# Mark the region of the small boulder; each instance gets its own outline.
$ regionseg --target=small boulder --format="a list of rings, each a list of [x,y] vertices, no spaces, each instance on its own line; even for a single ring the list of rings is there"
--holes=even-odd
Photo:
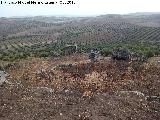
[[[0,71],[0,85],[1,85],[6,81],[6,77],[9,75],[4,71]]]
[[[127,49],[117,49],[113,50],[111,55],[112,59],[117,60],[130,60],[131,54]]]

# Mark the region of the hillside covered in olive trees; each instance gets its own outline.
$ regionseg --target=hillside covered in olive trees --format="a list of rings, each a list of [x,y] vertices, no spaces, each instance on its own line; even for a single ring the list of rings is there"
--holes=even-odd
[[[160,14],[143,15],[139,14],[119,15],[109,14],[111,15],[106,15],[94,17],[47,17],[39,16],[35,17],[19,18],[0,18],[0,58],[4,60],[12,60],[22,58],[26,58],[32,56],[48,56],[52,55],[55,51],[61,54],[63,46],[67,44],[78,44],[80,49],[85,52],[88,48],[90,49],[93,45],[98,47],[102,52],[102,49],[108,49],[108,45],[112,48],[119,46],[121,43],[121,45],[138,52],[152,52],[152,54],[158,54],[160,49],[159,47],[160,37],[160,20],[159,22]],[[38,54],[43,52],[45,55]],[[61,47],[53,47],[58,45]]]

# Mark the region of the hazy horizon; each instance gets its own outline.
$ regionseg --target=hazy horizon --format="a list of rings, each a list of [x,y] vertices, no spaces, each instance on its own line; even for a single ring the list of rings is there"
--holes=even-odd
[[[75,5],[62,5],[58,4],[54,5],[14,5],[4,4],[0,4],[0,17],[13,17],[38,16],[67,16],[71,17],[78,16],[93,16],[109,14],[128,14],[132,13],[155,12],[160,12],[160,6],[159,8],[160,1],[156,0],[146,0],[148,1],[142,0],[118,0],[120,1],[114,0],[101,0],[97,1],[89,0],[73,0],[75,3]],[[59,0],[35,0],[36,2],[41,1],[45,2],[54,1],[61,1]],[[19,0],[0,0],[0,1],[7,2],[15,2]],[[28,0],[21,0],[24,2],[30,1]],[[66,0],[62,1],[65,2]]]

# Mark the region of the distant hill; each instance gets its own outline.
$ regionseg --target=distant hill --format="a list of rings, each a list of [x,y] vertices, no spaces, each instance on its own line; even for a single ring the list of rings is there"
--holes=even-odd
[[[128,15],[141,15],[139,16],[146,15],[156,15],[160,14],[160,12],[138,12],[136,13],[131,13]]]
[[[131,14],[122,15],[116,14],[111,14],[103,15],[95,17],[56,17],[42,16],[14,18],[0,18],[0,49],[3,50],[10,49],[14,49],[20,46],[30,46],[36,44],[41,44],[53,42],[59,42],[64,41],[68,43],[80,43],[85,44],[95,42],[99,42],[103,43],[115,41],[141,41],[160,42],[160,13],[133,13]]]

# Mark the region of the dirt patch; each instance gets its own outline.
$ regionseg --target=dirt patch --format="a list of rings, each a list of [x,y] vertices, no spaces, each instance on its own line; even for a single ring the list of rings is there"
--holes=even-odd
[[[132,62],[118,61],[114,61],[110,59],[102,59],[93,63],[89,62],[86,56],[80,57],[72,56],[70,57],[66,56],[60,60],[46,59],[30,60],[29,62],[25,61],[22,66],[18,69],[12,69],[8,70],[10,74],[8,80],[9,82],[0,87],[0,120],[8,120],[12,119],[19,120],[45,120],[43,119],[52,120],[120,120],[158,120],[160,117],[160,107],[159,96],[160,86],[159,82],[160,78],[159,67],[147,63],[143,64]],[[59,65],[63,65],[60,68]]]

